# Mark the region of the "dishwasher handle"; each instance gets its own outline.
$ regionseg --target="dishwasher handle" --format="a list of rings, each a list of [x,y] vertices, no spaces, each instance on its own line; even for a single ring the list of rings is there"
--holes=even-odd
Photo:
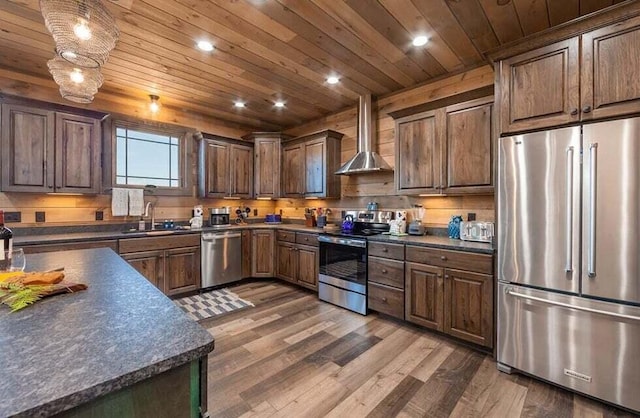
[[[240,238],[242,234],[238,233],[232,233],[228,234],[203,234],[202,237],[202,241],[212,241],[224,239],[235,238]]]

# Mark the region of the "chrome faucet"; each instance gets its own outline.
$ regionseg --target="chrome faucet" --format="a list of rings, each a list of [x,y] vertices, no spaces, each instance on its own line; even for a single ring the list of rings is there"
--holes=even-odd
[[[151,207],[151,231],[155,230],[155,205],[151,202],[147,202],[145,208],[145,215],[143,216],[148,217],[149,215],[149,210]]]

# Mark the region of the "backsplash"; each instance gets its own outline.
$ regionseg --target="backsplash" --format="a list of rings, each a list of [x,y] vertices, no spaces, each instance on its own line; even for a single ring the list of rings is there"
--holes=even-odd
[[[419,197],[399,196],[368,196],[355,198],[343,198],[339,200],[305,199],[280,199],[275,202],[276,213],[282,211],[283,218],[304,218],[304,207],[315,207],[330,208],[332,212],[329,221],[338,221],[342,210],[353,209],[365,209],[368,202],[376,201],[380,210],[406,210],[417,204],[423,205],[425,209],[425,214],[422,220],[424,224],[431,226],[446,226],[452,215],[461,215],[465,220],[468,213],[476,213],[476,220],[495,222],[495,211],[494,196]]]
[[[74,195],[54,195],[27,193],[0,193],[0,208],[6,211],[20,211],[22,222],[8,224],[22,227],[35,226],[78,225],[113,223],[128,223],[138,221],[137,217],[128,216],[124,217],[111,217],[111,195],[88,196]],[[253,200],[202,199],[191,197],[151,196],[145,196],[145,201],[154,202],[156,206],[155,215],[156,220],[172,219],[176,221],[182,221],[190,219],[193,206],[200,204],[206,208],[228,206],[232,208],[241,207],[248,207],[252,208],[251,217],[254,217],[252,209],[258,209],[258,217],[263,217],[274,210],[275,201]],[[35,211],[44,211],[46,223],[35,222]],[[95,221],[96,211],[103,211],[103,221]]]

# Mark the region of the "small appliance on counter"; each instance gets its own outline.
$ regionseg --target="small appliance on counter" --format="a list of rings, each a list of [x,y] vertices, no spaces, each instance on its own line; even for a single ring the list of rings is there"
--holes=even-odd
[[[415,235],[420,236],[425,234],[425,228],[422,223],[422,220],[424,216],[425,210],[421,205],[417,205],[411,209],[412,215],[412,220],[408,226],[408,231],[407,231],[409,235]]]
[[[202,228],[203,224],[203,207],[200,205],[198,205],[194,207],[193,212],[193,216],[189,221],[190,224],[192,229],[198,229]]]
[[[451,217],[451,219],[448,224],[448,234],[449,238],[456,239],[460,239],[460,225],[462,221],[463,217],[459,215],[455,215]]]
[[[230,211],[229,207],[223,207],[219,208],[210,208],[210,226],[213,227],[228,226],[230,223]]]
[[[282,219],[281,215],[277,214],[266,214],[265,217],[265,223],[270,224],[280,224],[282,223]]]
[[[494,225],[492,222],[470,221],[464,222],[464,221],[460,223],[460,239],[466,241],[487,242],[491,243],[494,235]]]

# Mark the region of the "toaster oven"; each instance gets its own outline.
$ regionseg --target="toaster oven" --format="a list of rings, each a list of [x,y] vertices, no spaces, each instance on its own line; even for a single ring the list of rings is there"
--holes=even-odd
[[[486,242],[491,243],[493,239],[494,233],[494,224],[491,222],[469,221],[467,222],[461,222],[460,227],[460,239],[467,241]]]

